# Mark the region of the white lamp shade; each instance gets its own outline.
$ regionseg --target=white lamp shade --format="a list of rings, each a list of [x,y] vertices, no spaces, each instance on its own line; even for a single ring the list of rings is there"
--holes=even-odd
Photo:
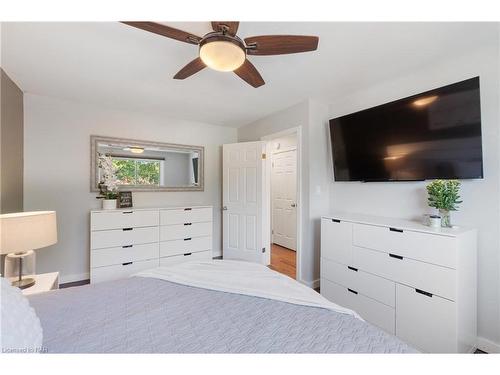
[[[25,212],[6,214],[0,215],[0,254],[4,254],[16,252],[22,252],[42,248],[57,243],[57,238],[56,211],[35,211],[33,212]]]

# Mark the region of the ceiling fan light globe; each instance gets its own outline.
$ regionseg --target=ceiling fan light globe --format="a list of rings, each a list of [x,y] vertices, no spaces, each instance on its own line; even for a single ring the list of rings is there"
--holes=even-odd
[[[226,72],[235,70],[241,66],[245,62],[246,56],[245,50],[236,44],[228,41],[211,41],[200,46],[199,55],[204,64],[214,70]]]

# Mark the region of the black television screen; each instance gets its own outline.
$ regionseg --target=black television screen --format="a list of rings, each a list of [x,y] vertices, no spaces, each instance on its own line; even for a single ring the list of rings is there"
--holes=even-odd
[[[479,77],[467,80],[330,120],[330,129],[335,181],[409,181],[431,179],[474,179],[483,177]]]

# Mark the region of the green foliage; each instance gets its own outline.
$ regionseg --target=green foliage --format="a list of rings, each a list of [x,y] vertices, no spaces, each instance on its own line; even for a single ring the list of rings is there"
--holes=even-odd
[[[116,175],[118,180],[118,184],[135,184],[135,159],[113,159],[113,165],[116,170]]]
[[[450,211],[457,211],[457,205],[463,202],[460,199],[459,193],[460,187],[460,182],[456,180],[436,180],[427,185],[428,199],[428,203],[430,207],[434,207],[438,209],[442,209]]]
[[[139,184],[144,185],[159,185],[160,169],[160,161],[137,161],[137,179]]]
[[[159,185],[160,181],[160,162],[156,160],[126,159],[124,158],[113,159],[113,165],[116,170],[116,175],[118,180],[118,184],[123,185]]]

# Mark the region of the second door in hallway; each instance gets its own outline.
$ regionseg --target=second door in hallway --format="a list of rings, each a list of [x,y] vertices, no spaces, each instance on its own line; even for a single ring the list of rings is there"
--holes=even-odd
[[[297,191],[296,164],[296,150],[287,150],[289,151],[275,152],[273,155],[272,180],[272,242],[290,249],[296,250],[296,238],[297,222],[296,217],[297,213],[296,202]]]

